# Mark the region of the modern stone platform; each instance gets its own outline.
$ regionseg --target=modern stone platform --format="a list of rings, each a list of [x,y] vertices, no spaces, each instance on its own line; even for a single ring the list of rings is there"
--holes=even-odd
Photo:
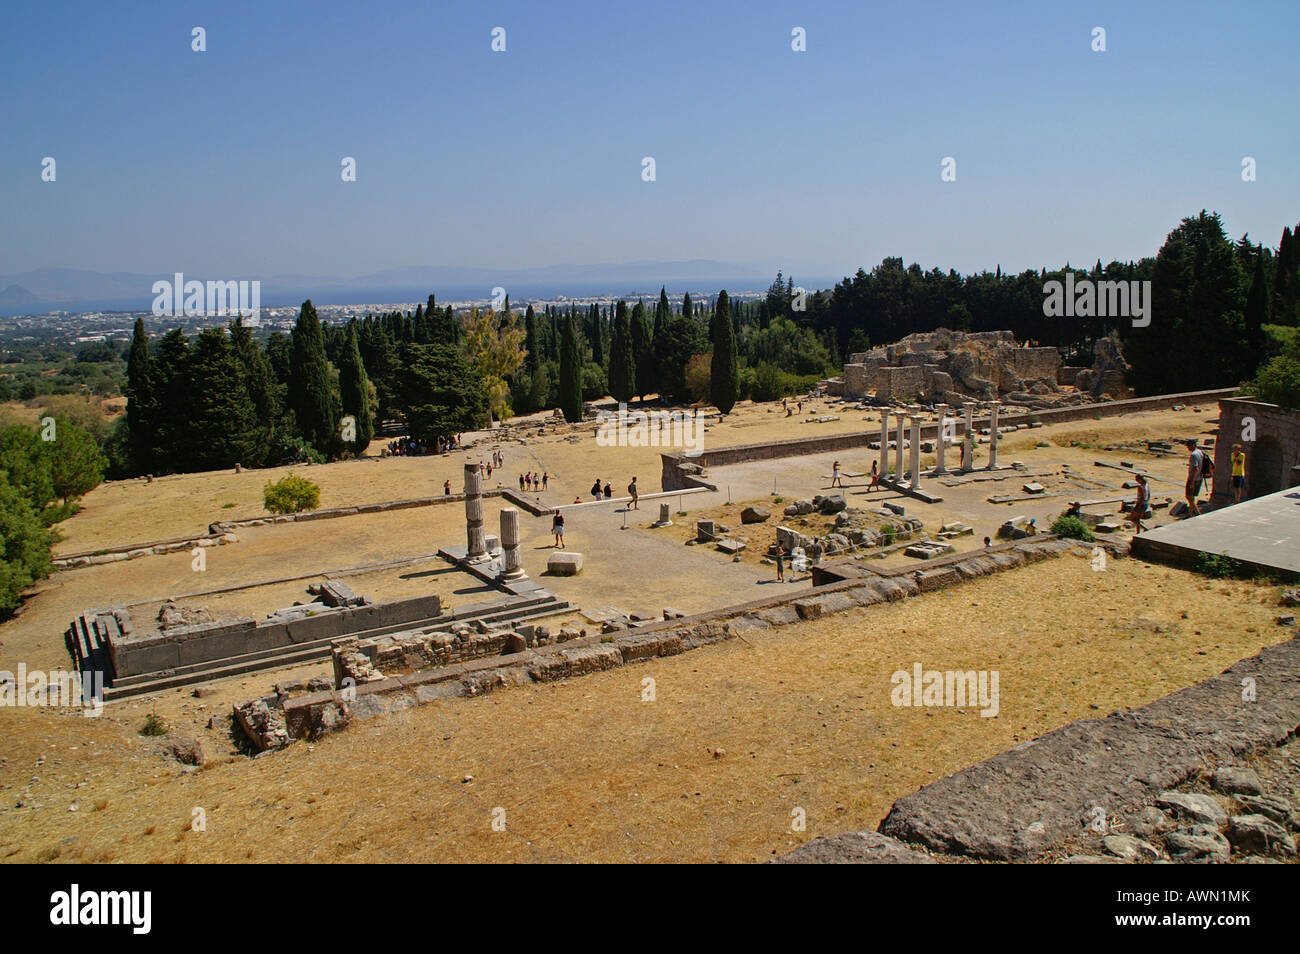
[[[1300,488],[1291,488],[1160,527],[1134,537],[1132,551],[1134,555],[1186,563],[1193,562],[1200,552],[1227,556],[1257,569],[1276,571],[1293,576],[1300,576]]]

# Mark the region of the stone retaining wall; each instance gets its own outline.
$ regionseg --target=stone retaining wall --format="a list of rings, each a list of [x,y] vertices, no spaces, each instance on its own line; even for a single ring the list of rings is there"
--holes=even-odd
[[[436,594],[383,603],[316,610],[299,618],[255,620],[251,617],[176,628],[137,636],[125,625],[123,638],[110,643],[110,654],[115,678],[139,676],[261,651],[275,649],[371,629],[416,622],[439,616],[442,602]]]
[[[235,717],[258,748],[277,747],[297,738],[314,738],[346,727],[350,722],[442,698],[475,696],[506,686],[565,679],[661,656],[668,656],[751,632],[899,599],[1054,556],[1078,545],[1071,541],[1045,535],[1004,545],[994,555],[981,550],[933,570],[905,568],[872,575],[867,567],[857,569],[860,576],[802,592],[741,604],[704,614],[574,640],[545,650],[526,648],[505,655],[379,679],[348,688],[311,693],[294,698],[269,696],[235,707]],[[506,632],[505,646],[514,642]]]

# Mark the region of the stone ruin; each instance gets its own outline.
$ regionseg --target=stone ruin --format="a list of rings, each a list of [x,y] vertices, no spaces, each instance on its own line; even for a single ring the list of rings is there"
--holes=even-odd
[[[1103,339],[1097,343],[1098,364],[1092,369],[1063,369],[1057,347],[1027,347],[1017,343],[1011,331],[965,333],[942,328],[930,332],[910,335],[894,343],[851,355],[843,370],[842,396],[861,399],[873,393],[878,403],[944,403],[960,406],[965,400],[995,401],[1038,408],[1084,403],[1104,390],[1113,395],[1119,389],[1114,376],[1122,377],[1124,367],[1117,340]],[[1085,387],[1074,388],[1080,376]],[[1100,380],[1096,394],[1090,389]]]
[[[1094,362],[1091,368],[1061,367],[1059,376],[1061,383],[1072,385],[1079,393],[1086,394],[1094,400],[1124,400],[1134,397],[1134,390],[1126,384],[1126,374],[1131,369],[1123,357],[1121,343],[1117,335],[1113,333],[1096,341],[1094,345]]]

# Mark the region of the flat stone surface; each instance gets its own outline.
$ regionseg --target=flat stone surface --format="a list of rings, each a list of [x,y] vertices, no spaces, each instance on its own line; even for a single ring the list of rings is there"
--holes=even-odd
[[[1230,556],[1235,559],[1285,572],[1300,573],[1300,489],[1291,488],[1153,529],[1138,536],[1133,543],[1136,555],[1175,555],[1194,559],[1198,552]],[[1174,514],[1178,507],[1176,503],[1169,513]]]

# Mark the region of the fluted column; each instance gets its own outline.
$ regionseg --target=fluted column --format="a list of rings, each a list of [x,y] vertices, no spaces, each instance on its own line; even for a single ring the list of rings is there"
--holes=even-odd
[[[464,486],[467,527],[467,548],[466,559],[471,560],[481,559],[487,555],[483,516],[483,509],[481,493],[481,476],[477,463],[465,463],[464,468]]]
[[[502,568],[499,578],[505,581],[512,581],[522,579],[526,576],[521,566],[520,544],[519,510],[513,507],[503,507],[500,512],[500,538],[502,549]]]

